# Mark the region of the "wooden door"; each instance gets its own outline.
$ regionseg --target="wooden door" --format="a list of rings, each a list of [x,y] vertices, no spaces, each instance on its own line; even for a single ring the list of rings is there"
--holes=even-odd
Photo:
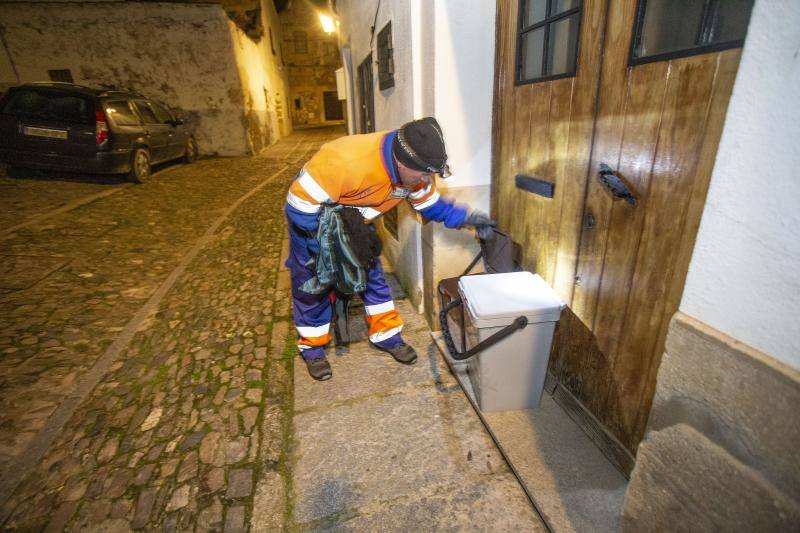
[[[372,59],[371,52],[362,63],[358,67],[358,87],[360,114],[359,115],[359,133],[367,133],[375,131],[374,116],[374,95],[373,82]]]
[[[344,113],[343,102],[338,97],[338,93],[335,91],[324,91],[323,94],[324,116],[325,121],[344,120]]]
[[[514,47],[519,33],[517,0],[499,1],[494,137],[493,208],[501,227],[510,230],[512,237],[523,245],[526,267],[542,274],[570,305],[559,323],[549,371],[633,454],[645,430],[668,323],[679,303],[739,57],[738,48],[630,66],[631,44],[638,0],[583,0],[579,60],[576,77],[515,86]],[[607,164],[627,183],[637,198],[636,205],[614,200],[597,177],[601,162]],[[515,175],[524,174],[555,183],[553,199],[526,193],[515,187]]]

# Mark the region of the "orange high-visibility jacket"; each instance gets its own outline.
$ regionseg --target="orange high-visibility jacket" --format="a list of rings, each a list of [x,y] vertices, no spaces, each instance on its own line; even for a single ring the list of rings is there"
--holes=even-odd
[[[331,202],[358,208],[367,220],[371,220],[385,213],[395,206],[404,198],[425,217],[444,222],[449,227],[459,227],[468,213],[465,208],[441,197],[436,188],[434,180],[416,190],[410,191],[404,189],[399,181],[391,153],[391,146],[397,130],[358,135],[346,136],[325,144],[305,165],[291,186],[287,195],[287,213],[290,219],[309,230],[300,219],[308,219],[310,214],[315,217],[323,203]]]

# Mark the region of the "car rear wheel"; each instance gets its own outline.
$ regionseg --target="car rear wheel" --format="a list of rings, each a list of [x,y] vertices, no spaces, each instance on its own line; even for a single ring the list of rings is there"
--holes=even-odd
[[[144,148],[139,147],[134,150],[131,162],[131,168],[129,175],[130,180],[139,183],[143,183],[148,180],[151,174],[151,165],[149,152]]]
[[[190,163],[194,162],[197,158],[198,151],[196,142],[193,137],[189,137],[186,144],[183,160],[186,163]]]

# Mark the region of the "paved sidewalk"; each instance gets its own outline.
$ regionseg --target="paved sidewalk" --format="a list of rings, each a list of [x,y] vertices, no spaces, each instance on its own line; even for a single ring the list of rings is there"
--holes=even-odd
[[[0,281],[0,529],[6,531],[258,531],[346,529],[371,530],[439,529],[534,530],[542,527],[458,387],[445,370],[421,317],[400,301],[410,341],[421,351],[421,361],[407,368],[357,342],[346,355],[333,356],[334,380],[313,383],[294,354],[288,279],[281,259],[286,250],[283,204],[286,190],[298,166],[323,142],[342,133],[334,130],[307,130],[286,138],[259,157],[202,160],[192,165],[170,167],[145,185],[125,187],[116,182],[84,184],[43,179],[19,182],[0,177],[0,186],[17,191],[15,198],[0,198],[0,211],[17,210],[0,222],[0,255],[4,255]],[[64,199],[51,191],[64,187]]]
[[[407,299],[395,302],[405,321],[404,339],[418,350],[418,363],[405,367],[362,341],[343,348],[329,348],[334,378],[324,382],[313,382],[300,359],[295,361],[294,426],[292,453],[292,519],[298,530],[378,531],[545,531],[544,527],[443,360],[421,315],[415,313]]]

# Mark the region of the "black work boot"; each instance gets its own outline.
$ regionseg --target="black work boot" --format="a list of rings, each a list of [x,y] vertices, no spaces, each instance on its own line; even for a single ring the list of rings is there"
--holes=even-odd
[[[401,363],[409,365],[414,364],[417,359],[417,355],[414,349],[410,345],[403,343],[393,348],[384,348],[372,343],[371,343],[373,347],[392,355],[395,360]]]
[[[311,377],[317,380],[322,381],[332,378],[332,370],[330,365],[326,358],[306,359],[305,361],[309,373]]]

